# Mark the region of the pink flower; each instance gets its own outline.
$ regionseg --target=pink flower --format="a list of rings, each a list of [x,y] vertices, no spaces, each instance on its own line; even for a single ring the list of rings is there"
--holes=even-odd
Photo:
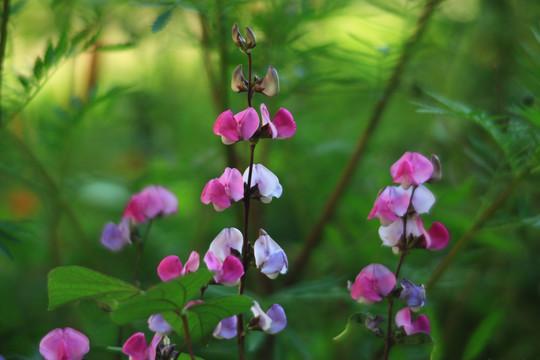
[[[221,135],[222,142],[227,145],[232,144],[240,140],[249,140],[259,128],[259,117],[255,109],[250,107],[233,116],[232,110],[228,110],[219,115],[213,127],[213,132],[217,135]]]
[[[173,214],[178,211],[178,201],[175,195],[164,187],[151,185],[142,190],[140,193],[133,195],[124,212],[123,217],[132,220],[134,224],[145,222],[158,216],[164,216]]]
[[[405,238],[411,236],[415,238],[422,236],[422,242],[425,249],[432,250],[438,250],[446,247],[449,241],[449,234],[444,225],[438,222],[434,222],[428,231],[425,230],[422,220],[418,215],[413,215],[407,219],[406,228],[407,233]],[[403,238],[403,222],[398,220],[387,226],[381,226],[379,229],[379,234],[385,246],[397,246],[399,241]]]
[[[411,311],[409,307],[406,307],[397,312],[395,320],[398,327],[403,327],[407,336],[419,332],[430,333],[430,324],[428,319],[426,315],[423,314],[419,315],[411,324]]]
[[[426,249],[431,250],[438,250],[442,249],[447,246],[450,238],[449,232],[443,224],[439,222],[433,222],[431,226],[427,232],[426,232],[422,225],[424,238],[423,239],[423,243]]]
[[[183,266],[178,256],[174,255],[167,256],[162,260],[158,266],[157,271],[159,276],[162,281],[168,281],[187,274],[187,273],[194,272],[199,268],[199,255],[196,251],[192,251],[186,264]]]
[[[64,328],[65,329],[58,328],[51,331],[41,340],[39,350],[42,356],[47,360],[81,360],[85,354],[89,352],[89,341],[87,337],[78,331],[68,327]]]
[[[241,261],[234,255],[242,255],[243,237],[241,232],[235,228],[226,228],[221,231],[212,242],[209,249],[204,258],[204,260],[209,270],[215,272],[214,281],[227,286],[234,286],[238,284],[242,275],[244,274],[244,269]]]
[[[401,187],[391,186],[387,186],[380,192],[368,217],[366,218],[369,220],[375,217],[379,218],[382,225],[387,225],[399,219],[407,213],[410,201],[410,196],[409,192]]]
[[[214,207],[217,211],[222,211],[230,206],[232,201],[236,202],[240,200],[244,197],[244,181],[240,172],[236,169],[232,169],[227,167],[221,177],[209,181],[205,186],[201,195],[201,201],[205,204],[213,203]]]
[[[292,114],[286,109],[280,108],[274,117],[273,121],[271,123],[269,113],[267,108],[265,104],[261,104],[260,108],[262,117],[262,123],[263,127],[267,125],[268,132],[273,139],[275,138],[280,139],[289,138],[293,136],[296,130],[296,125],[293,118]]]
[[[254,315],[256,320],[251,319],[250,324],[253,328],[262,330],[267,333],[271,334],[275,334],[281,331],[285,328],[287,324],[287,320],[286,315],[282,306],[278,304],[274,304],[266,313],[262,310],[258,302],[253,300],[254,304],[251,308],[251,310]]]
[[[128,355],[130,360],[155,360],[157,347],[163,337],[157,333],[154,336],[150,344],[148,346],[143,332],[138,332],[131,336],[124,344],[122,348],[122,352],[127,355]]]
[[[213,336],[219,339],[231,339],[237,336],[237,319],[236,314],[235,316],[229,317],[221,320],[216,327],[213,332]]]
[[[402,186],[407,189],[411,184],[418,185],[423,183],[429,180],[433,172],[433,165],[430,160],[429,160],[419,153],[406,152],[398,161],[391,166],[390,172],[393,178],[393,183],[401,183]]]
[[[254,248],[254,253],[256,265],[261,271],[264,274],[271,279],[275,279],[279,273],[284,274],[288,271],[288,259],[283,249],[262,229],[260,229],[260,237],[255,241]]]
[[[381,301],[383,297],[388,295],[394,288],[396,284],[396,280],[394,274],[384,266],[380,264],[371,264],[361,270],[354,282],[350,287],[350,293],[352,298],[357,301],[369,305],[376,301]]]
[[[276,175],[275,175],[269,170],[261,164],[254,164],[252,169],[251,188],[252,190],[257,185],[258,192],[253,195],[260,198],[261,202],[265,203],[269,203],[273,197],[279,198],[281,196],[283,189]],[[243,174],[243,178],[244,182],[248,183],[249,171],[248,167]]]

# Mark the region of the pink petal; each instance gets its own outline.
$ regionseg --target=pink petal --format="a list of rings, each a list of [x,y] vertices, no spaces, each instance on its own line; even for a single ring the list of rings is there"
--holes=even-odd
[[[43,337],[41,341],[39,350],[42,356],[47,360],[57,360],[58,352],[60,346],[63,341],[63,330],[59,328],[53,330]]]
[[[383,296],[387,296],[394,288],[396,284],[396,280],[394,274],[388,269],[384,266],[380,264],[370,264],[360,272],[362,273],[365,272],[367,278],[371,280],[377,293]]]
[[[354,300],[367,305],[371,305],[373,302],[382,300],[381,296],[377,294],[373,285],[373,282],[362,274],[359,274],[356,279],[351,288],[350,295]]]
[[[143,332],[139,332],[134,334],[129,338],[127,339],[122,348],[122,352],[127,355],[130,356],[130,360],[148,360],[148,346]]]
[[[277,139],[289,138],[293,136],[296,130],[296,122],[295,124],[292,114],[288,110],[284,108],[280,108],[274,118],[273,124],[277,130]]]
[[[205,254],[204,261],[210,271],[217,272],[221,270],[222,265],[221,263],[213,253],[213,252],[210,251]],[[218,278],[217,280],[215,275],[214,278],[218,283]]]
[[[160,263],[157,268],[157,272],[159,276],[162,281],[169,281],[178,277],[182,275],[183,266],[178,256],[174,255],[171,255],[164,258]]]
[[[68,327],[64,329],[64,340],[67,348],[70,355],[70,360],[81,360],[85,354],[89,352],[90,348],[88,338],[83,334],[78,331]]]
[[[139,193],[134,195],[133,195],[128,203],[124,212],[123,217],[131,220],[135,223],[144,223],[146,220],[144,209],[146,202],[146,195]]]
[[[68,327],[64,329],[57,328],[48,333],[41,341],[39,350],[46,360],[62,360],[66,359],[75,360],[81,360],[85,354],[89,352],[90,347],[88,338],[83,334],[78,331]]]
[[[238,124],[231,110],[227,110],[219,115],[219,116],[214,124],[213,130],[216,135],[221,135],[227,139],[232,140],[230,141],[235,142],[239,140]]]
[[[411,184],[418,185],[427,181],[431,176],[433,172],[433,166],[430,160],[429,160],[419,153],[414,153],[406,152],[397,162],[393,164],[390,170],[394,183],[401,183],[404,188],[408,188]]]
[[[227,196],[235,202],[236,202],[244,198],[244,181],[242,175],[238,169],[232,168],[227,167],[222,175],[218,180],[224,185]]]
[[[369,220],[375,217],[378,217],[382,225],[386,226],[392,222],[398,220],[401,216],[405,215],[409,207],[410,197],[406,190],[398,186],[388,186],[379,194],[367,219]]]
[[[434,250],[438,250],[442,249],[448,245],[450,235],[448,231],[442,223],[438,222],[434,222],[427,233],[428,236],[425,237],[424,242],[426,249]]]
[[[260,122],[259,117],[255,109],[250,107],[245,110],[235,115],[235,119],[238,125],[237,132],[243,140],[247,140],[251,138],[258,129]]]
[[[160,208],[159,215],[163,215],[162,216],[174,214],[178,212],[178,200],[176,196],[169,190],[159,185],[155,187],[158,196],[160,200]]]
[[[187,262],[186,262],[185,266],[183,270],[183,275],[187,274],[188,273],[194,272],[198,270],[200,261],[200,257],[198,253],[196,251],[192,251]]]
[[[223,184],[217,178],[209,181],[205,186],[201,195],[201,200],[204,204],[208,204],[211,202],[215,205],[222,209],[228,208],[231,204],[229,197],[227,195],[226,190]]]
[[[404,327],[406,333],[409,335],[412,329],[411,320],[411,313],[410,308],[406,307],[397,312],[396,315],[395,320],[398,327]]]
[[[156,333],[153,338],[148,349],[149,356],[149,360],[155,360],[156,358],[156,356],[157,348],[162,339],[162,336],[158,333]]]
[[[221,283],[226,286],[236,286],[238,283],[241,277],[244,273],[244,269],[242,264],[240,260],[232,255],[226,257],[222,267],[223,272],[221,278]]]
[[[430,333],[430,324],[428,318],[425,314],[421,314],[416,318],[412,324],[412,330],[410,334],[408,335],[419,332]]]
[[[272,124],[270,120],[270,116],[265,104],[261,103],[260,109],[262,117],[262,124],[263,126],[268,125],[268,129],[270,134],[275,139],[278,134],[278,132],[274,124]]]

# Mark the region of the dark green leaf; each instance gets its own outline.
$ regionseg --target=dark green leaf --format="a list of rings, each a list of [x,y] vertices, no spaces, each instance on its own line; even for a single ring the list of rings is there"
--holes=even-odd
[[[168,282],[163,282],[132,298],[119,304],[118,308],[113,312],[112,316],[113,320],[119,324],[125,324],[135,320],[143,319],[153,314],[169,311],[179,311],[199,292],[200,288],[206,285],[213,277],[213,273],[206,270],[200,270],[195,272]]]
[[[1,252],[7,257],[12,260],[13,260],[13,257],[11,253],[7,247],[1,239],[0,241],[0,252]]]
[[[135,47],[135,43],[131,42],[127,42],[129,43],[116,44],[104,45],[100,46],[95,50],[98,52],[119,51],[127,50],[131,49]]]
[[[397,342],[410,345],[426,344],[427,345],[434,345],[434,342],[432,338],[429,334],[421,332],[399,338],[398,337]]]
[[[18,75],[18,79],[21,84],[26,92],[27,90],[28,92],[30,85],[30,80],[26,77],[22,75]]]
[[[43,69],[43,62],[41,58],[39,57],[37,57],[35,61],[33,71],[34,77],[38,80],[42,77]]]
[[[190,355],[185,353],[181,353],[177,360],[192,360],[191,356]],[[203,360],[205,359],[195,356],[195,359],[198,360]]]
[[[11,16],[15,15],[17,13],[26,5],[27,1],[28,0],[22,0],[14,4],[10,7],[9,14]]]
[[[65,55],[67,51],[68,47],[68,42],[66,34],[67,33],[63,33],[60,37],[58,42],[54,50],[57,57],[59,57],[59,58]]]
[[[55,63],[56,59],[55,49],[53,47],[52,42],[49,42],[45,53],[43,63],[44,61],[44,67],[47,69],[51,67]]]
[[[246,296],[234,295],[207,300],[201,303],[188,308],[186,316],[188,323],[190,336],[193,341],[207,341],[208,336],[222,319],[241,313],[249,309],[253,304],[253,300]],[[174,329],[180,336],[184,336],[184,332],[182,320],[180,312],[175,312],[169,311],[161,314],[164,318]]]
[[[91,298],[107,301],[121,301],[140,293],[139,289],[124,281],[111,277],[90,269],[78,266],[68,266],[66,267],[59,267],[50,271],[48,277],[49,310],[52,310],[60,306],[72,301]]]
[[[19,239],[10,233],[6,231],[1,228],[0,229],[0,238],[2,238],[15,242],[20,242],[20,239]]]
[[[175,6],[173,6],[158,16],[154,22],[152,26],[152,33],[156,33],[162,30],[167,24],[170,20],[173,12],[175,8]]]

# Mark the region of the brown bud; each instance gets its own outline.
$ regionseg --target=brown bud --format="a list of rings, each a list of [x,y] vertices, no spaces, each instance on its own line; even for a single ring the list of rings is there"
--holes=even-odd
[[[429,180],[427,181],[430,183],[435,183],[440,181],[442,177],[442,169],[440,161],[438,157],[434,154],[432,154],[430,160],[433,166],[433,172]]]
[[[244,77],[242,69],[242,64],[240,64],[234,69],[232,77],[231,86],[232,90],[238,93],[242,92],[247,91],[248,82],[246,78]]]
[[[246,37],[245,39],[247,52],[250,52],[256,45],[256,38],[254,33],[252,29],[248,27],[246,27]]]
[[[235,23],[232,28],[232,38],[237,47],[238,47],[243,51],[245,50],[246,42],[246,41],[240,33],[239,31],[239,27],[237,23]]]
[[[267,73],[263,79],[254,81],[254,86],[253,90],[256,92],[259,92],[271,97],[277,95],[279,92],[279,77],[277,72],[275,68],[271,64],[268,68]]]

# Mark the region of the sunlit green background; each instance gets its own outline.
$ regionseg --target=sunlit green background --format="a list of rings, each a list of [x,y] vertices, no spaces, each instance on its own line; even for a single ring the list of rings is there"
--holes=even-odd
[[[0,305],[0,353],[7,359],[39,359],[39,340],[53,328],[72,326],[89,336],[92,348],[86,359],[114,359],[118,354],[105,348],[120,345],[134,331],[148,331],[143,321],[124,328],[120,341],[116,327],[94,302],[83,302],[47,312],[47,272],[58,265],[82,265],[130,281],[135,251],[132,247],[113,254],[98,243],[102,228],[107,221],[118,222],[130,195],[150,184],[162,184],[179,196],[179,214],[155,222],[144,255],[139,279],[143,288],[159,282],[155,269],[161,258],[174,253],[184,261],[193,249],[204,255],[213,237],[224,227],[240,226],[241,204],[219,214],[198,200],[205,182],[221,174],[231,157],[211,128],[218,114],[227,109],[237,112],[246,108],[246,96],[230,91],[231,70],[246,59],[233,44],[229,31],[234,23],[253,28],[259,42],[253,53],[254,72],[262,77],[271,63],[279,72],[282,92],[273,99],[255,95],[255,108],[265,101],[272,115],[282,106],[293,113],[298,131],[292,139],[260,142],[255,161],[263,163],[280,178],[284,195],[267,205],[254,207],[253,239],[261,226],[286,250],[292,267],[367,124],[425,4],[418,0],[361,0],[175,1],[157,2],[78,0],[12,0],[3,73],[0,133]],[[248,272],[248,293],[267,307],[275,302],[282,304],[288,316],[288,328],[270,339],[259,333],[248,334],[248,349],[251,359],[372,359],[380,355],[381,342],[358,327],[340,341],[331,340],[344,329],[349,315],[357,311],[386,314],[386,304],[369,307],[352,301],[345,286],[368,263],[381,263],[394,270],[398,258],[380,244],[377,221],[365,220],[379,189],[391,183],[389,168],[406,150],[438,155],[443,165],[443,181],[430,186],[438,201],[423,222],[442,221],[451,233],[450,247],[438,252],[416,251],[406,258],[401,275],[418,283],[426,283],[450,250],[513,180],[517,185],[466,244],[427,293],[425,312],[430,318],[435,346],[396,346],[390,358],[394,359],[539,359],[540,275],[538,141],[540,137],[540,3],[532,0],[446,0],[435,9],[423,37],[414,44],[395,90],[337,207],[299,280],[286,287],[287,274],[270,283],[255,271]],[[37,79],[34,62],[63,38],[72,42],[83,29],[88,34],[71,54],[51,59]],[[206,359],[236,359],[236,342],[211,340],[209,346],[197,345],[196,354]],[[246,142],[232,146],[245,169],[248,151]]]

